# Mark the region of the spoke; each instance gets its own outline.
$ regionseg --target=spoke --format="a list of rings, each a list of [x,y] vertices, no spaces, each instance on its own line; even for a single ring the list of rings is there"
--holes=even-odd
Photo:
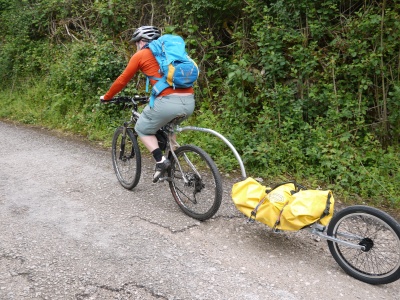
[[[181,192],[181,194],[185,196],[188,200],[194,204],[198,203],[197,202],[195,198],[195,201],[192,201],[190,197],[182,190],[178,187],[175,188],[180,192]]]

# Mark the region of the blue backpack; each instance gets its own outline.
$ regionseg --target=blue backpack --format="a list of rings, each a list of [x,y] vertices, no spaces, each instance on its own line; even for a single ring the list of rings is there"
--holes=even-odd
[[[159,71],[162,76],[161,78],[151,77],[150,78],[158,81],[153,87],[150,96],[150,107],[153,107],[155,98],[165,89],[169,87],[178,88],[188,88],[192,86],[199,76],[199,70],[197,65],[188,55],[185,48],[185,43],[182,37],[175,35],[166,34],[157,39],[150,42],[147,47],[151,50],[157,61],[160,67]],[[146,92],[148,92],[149,77],[147,77]]]

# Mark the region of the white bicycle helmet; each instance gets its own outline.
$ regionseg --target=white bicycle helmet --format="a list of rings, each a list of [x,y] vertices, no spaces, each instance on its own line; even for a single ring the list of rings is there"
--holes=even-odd
[[[157,27],[151,26],[142,26],[138,28],[137,28],[133,34],[132,39],[131,38],[130,42],[137,42],[141,40],[142,39],[144,39],[148,41],[154,40],[161,36],[161,32]]]

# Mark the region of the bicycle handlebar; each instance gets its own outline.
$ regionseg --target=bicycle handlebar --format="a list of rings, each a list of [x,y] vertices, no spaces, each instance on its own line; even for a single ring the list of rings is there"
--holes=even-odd
[[[136,95],[132,97],[130,96],[119,96],[115,97],[110,100],[101,100],[101,103],[112,103],[116,104],[120,103],[143,104],[147,104],[149,101],[149,97],[145,96]]]

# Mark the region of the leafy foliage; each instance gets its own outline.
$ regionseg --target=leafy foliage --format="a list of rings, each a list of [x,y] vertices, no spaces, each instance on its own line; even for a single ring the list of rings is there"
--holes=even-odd
[[[201,76],[198,82],[196,115],[189,121],[198,126],[212,128],[227,137],[242,154],[248,174],[274,181],[292,178],[307,183],[333,189],[346,199],[362,197],[365,201],[379,205],[398,206],[400,198],[394,191],[399,184],[400,102],[400,5],[397,1],[297,0],[227,0],[113,1],[0,0],[0,75],[2,91],[0,117],[16,119],[26,123],[42,124],[86,135],[91,139],[108,140],[113,129],[124,116],[120,109],[100,106],[96,100],[122,71],[133,51],[126,42],[136,27],[151,24],[158,26],[166,33],[178,33],[186,38],[189,53],[200,64]],[[234,158],[217,139],[201,133],[182,134],[183,141],[199,144],[229,172],[238,167]],[[124,93],[144,93],[144,76],[137,76]]]

